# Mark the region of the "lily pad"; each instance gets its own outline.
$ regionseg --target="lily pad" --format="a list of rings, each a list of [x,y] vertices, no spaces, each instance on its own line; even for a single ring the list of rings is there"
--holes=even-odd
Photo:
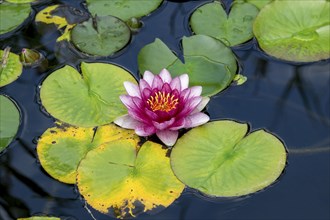
[[[123,84],[124,81],[129,81],[136,83],[135,79],[125,70],[115,65],[102,63],[86,63],[82,62],[81,67],[82,75],[74,68],[69,65],[57,70],[47,77],[42,84],[40,94],[41,100],[43,105],[50,114],[61,121],[74,125],[82,127],[92,127],[107,124],[111,122],[117,117],[126,113],[127,111],[120,101],[119,96],[126,93]]]
[[[130,30],[128,26],[124,22],[117,18],[112,16],[103,16],[101,17],[97,16],[77,25],[72,29],[71,34],[71,39],[73,43],[77,48],[83,52],[93,55],[104,56],[108,56],[118,51],[124,47],[128,43],[130,39]]]
[[[232,121],[224,120],[222,121],[215,121],[193,129],[180,138],[174,148],[171,154],[171,160],[172,168],[176,176],[184,183],[190,187],[194,188],[210,196],[216,196],[227,197],[240,196],[252,193],[262,189],[268,186],[276,180],[281,174],[286,164],[286,150],[281,141],[273,135],[263,130],[257,130],[247,135],[248,125],[239,123]]]
[[[6,1],[11,3],[20,4],[29,3],[37,1],[38,0],[6,0]]]
[[[220,2],[215,2],[206,4],[197,9],[192,15],[190,20],[190,24],[193,31],[197,34],[202,34],[210,36],[220,40],[228,46],[234,46],[245,42],[252,38],[253,34],[252,30],[253,22],[258,13],[258,9],[253,5],[248,3],[240,2],[235,2],[232,7],[229,15],[227,15]]]
[[[184,186],[174,175],[170,166],[170,160],[167,156],[167,149],[158,144],[151,142],[145,142],[138,152],[136,143],[128,140],[117,140],[103,145],[87,153],[86,157],[82,160],[78,168],[77,183],[79,191],[90,205],[95,209],[105,214],[114,215],[119,218],[124,218],[137,215],[143,212],[149,212],[158,208],[164,208],[170,205],[174,200],[180,196]]]
[[[0,95],[0,152],[9,145],[15,136],[18,130],[20,122],[20,116],[19,111],[15,104],[9,99],[6,97],[2,95]]]
[[[253,28],[254,33],[262,50],[274,57],[288,61],[303,62],[311,62],[330,58],[330,2],[325,0],[311,1],[290,1],[284,0],[282,1],[274,1],[264,7],[260,12],[255,21]]]
[[[0,35],[10,32],[14,30],[20,26],[29,16],[31,12],[31,8],[29,4],[13,4],[5,2],[4,2],[0,4]]]
[[[132,0],[110,0],[112,1],[104,0],[86,0],[88,9],[94,17],[95,15],[100,16],[105,16],[109,15],[117,17],[124,21],[128,21],[131,17],[138,18],[147,15],[157,8],[161,4],[162,0],[138,0],[140,1]]]
[[[244,1],[251,4],[255,5],[259,10],[261,9],[266,5],[272,1],[274,0],[242,0]],[[243,1],[241,0],[235,0],[238,1]]]
[[[16,80],[22,73],[23,66],[22,65],[20,61],[19,56],[13,53],[9,52],[9,48],[4,50],[0,50],[0,60],[1,58],[0,67],[0,87],[7,85]]]
[[[157,39],[152,43],[145,46],[139,53],[138,58],[139,70],[142,74],[146,69],[156,74],[158,74],[163,68],[167,68],[173,76],[177,76],[186,73],[189,75],[190,86],[198,85],[203,87],[202,95],[207,96],[214,95],[227,87],[233,79],[237,69],[237,65],[235,57],[230,48],[226,47],[223,43],[213,38],[202,35],[196,35],[189,37],[183,37],[182,42],[184,57],[184,63],[171,52],[171,51],[161,40]]]
[[[37,151],[40,162],[45,171],[54,178],[64,183],[73,184],[76,182],[76,172],[78,165],[82,158],[84,158],[87,152],[97,147],[103,143],[119,139],[129,139],[136,143],[139,141],[139,137],[133,131],[120,128],[112,124],[109,125],[101,126],[96,129],[90,128],[86,128],[58,125],[58,126],[47,129],[38,141]]]

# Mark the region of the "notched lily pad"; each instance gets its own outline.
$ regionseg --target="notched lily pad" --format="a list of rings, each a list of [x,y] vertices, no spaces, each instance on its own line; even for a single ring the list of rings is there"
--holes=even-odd
[[[151,142],[145,142],[138,152],[137,145],[127,140],[118,140],[103,145],[89,152],[81,162],[78,169],[77,182],[79,191],[88,203],[95,209],[103,213],[120,218],[125,218],[138,215],[143,212],[149,212],[159,208],[164,208],[170,205],[182,192],[184,186],[174,175],[171,169],[170,164],[169,157],[167,157],[167,149],[161,147],[161,145]]]
[[[19,111],[16,105],[8,98],[2,95],[0,95],[0,152],[10,144],[14,137],[15,137],[19,127],[20,121],[20,116]]]
[[[119,96],[126,93],[123,84],[124,81],[136,82],[129,72],[115,65],[102,63],[83,63],[81,65],[81,74],[74,68],[69,65],[57,70],[47,77],[42,84],[40,92],[41,101],[46,110],[54,117],[64,122],[74,125],[84,127],[92,127],[107,124],[111,122],[117,117],[126,113],[127,111],[120,101]]]
[[[129,42],[131,33],[129,28],[124,22],[117,18],[112,16],[103,16],[101,17],[97,16],[89,19],[89,20],[77,25],[72,29],[71,34],[71,38],[73,43],[79,50],[88,54],[100,56],[108,56],[120,50]]]
[[[1,58],[0,67],[0,87],[7,85],[16,80],[22,73],[22,71],[23,67],[20,61],[19,56],[15,54],[10,52],[10,48],[8,47],[4,50],[0,50],[0,60]]]
[[[42,166],[46,171],[49,174],[54,178],[64,183],[73,184],[76,182],[76,172],[78,165],[82,158],[84,158],[87,152],[95,148],[103,143],[119,139],[125,139],[130,140],[135,143],[139,143],[139,138],[133,131],[120,128],[112,124],[98,127],[99,128],[85,128],[69,126],[61,124],[54,127],[50,128],[45,131],[38,142],[37,151],[40,162]]]
[[[160,5],[163,0],[138,0],[140,1],[132,0],[110,0],[112,1],[104,0],[86,0],[88,9],[94,17],[96,15],[101,16],[105,16],[109,15],[117,17],[122,20],[127,21],[131,18],[137,18],[148,15],[150,13],[154,10]]]
[[[152,43],[145,46],[139,53],[138,58],[139,70],[141,74],[146,70],[152,71],[153,73],[158,74],[163,68],[167,68],[173,76],[177,76],[186,73],[189,75],[190,86],[194,86],[196,85],[203,86],[203,91],[202,95],[207,96],[214,95],[227,87],[233,79],[237,69],[237,65],[235,57],[230,48],[226,47],[223,43],[213,38],[202,35],[196,35],[189,37],[183,37],[182,43],[184,58],[184,63],[172,53],[172,52],[161,40],[157,39]]]
[[[241,196],[253,193],[266,187],[273,183],[281,174],[286,164],[286,150],[282,142],[275,136],[263,130],[258,130],[248,134],[248,128],[247,124],[243,124],[232,121],[224,120],[222,121],[215,121],[193,129],[180,138],[171,153],[171,162],[172,168],[176,176],[184,183],[188,186],[196,189],[209,196],[226,197]]]
[[[258,9],[253,5],[248,3],[240,2],[234,2],[229,14],[228,16],[226,12],[221,5],[220,2],[212,2],[204,5],[197,9],[192,15],[190,20],[190,24],[193,31],[197,34],[202,34],[210,36],[220,40],[228,46],[234,46],[245,42],[252,38],[253,36],[252,28],[253,22],[258,13]]]
[[[31,8],[29,4],[14,4],[6,2],[2,2],[1,4],[0,2],[0,36],[9,32],[13,31],[21,25],[29,16],[31,12]]]
[[[311,62],[330,58],[330,2],[325,0],[313,1],[294,1],[285,0],[281,1],[274,1],[262,8],[254,23],[253,28],[254,33],[262,50],[274,57],[285,60],[297,62]]]

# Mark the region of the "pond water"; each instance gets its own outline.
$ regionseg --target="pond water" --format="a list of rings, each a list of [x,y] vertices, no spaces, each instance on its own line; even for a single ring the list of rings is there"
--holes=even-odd
[[[263,128],[278,136],[285,142],[288,152],[288,164],[283,175],[276,183],[262,191],[244,197],[228,199],[210,199],[187,188],[179,199],[163,211],[154,215],[142,214],[136,219],[192,220],[211,219],[330,219],[330,213],[330,90],[330,64],[329,60],[314,63],[298,64],[283,62],[264,54],[258,47],[256,41],[252,40],[240,46],[233,48],[241,68],[241,73],[249,79],[241,86],[231,86],[211,99],[207,111],[212,119],[231,119],[249,123],[252,130]],[[0,154],[0,219],[7,220],[42,214],[60,217],[64,219],[90,220],[95,219],[101,220],[110,218],[95,211],[91,207],[85,208],[85,204],[74,186],[61,183],[48,175],[38,163],[36,151],[36,140],[45,130],[53,125],[54,119],[43,110],[39,102],[38,87],[44,78],[55,69],[67,64],[78,66],[79,62],[93,60],[110,62],[122,66],[138,77],[137,54],[143,46],[159,38],[180,55],[180,38],[192,35],[188,25],[189,17],[195,8],[209,1],[166,1],[149,16],[142,19],[143,28],[131,38],[130,44],[116,55],[108,58],[90,59],[82,59],[75,55],[65,52],[55,55],[56,39],[60,34],[55,31],[41,36],[32,21],[26,24],[22,31],[7,39],[1,40],[0,44],[1,50],[8,46],[12,47],[12,52],[19,53],[22,47],[37,49],[43,53],[49,61],[50,68],[46,71],[25,68],[20,78],[11,84],[0,88],[0,93],[11,97],[17,104],[21,110],[22,119],[21,126],[16,138],[5,151]],[[81,1],[62,1],[48,3],[67,4],[82,9]],[[223,1],[228,9],[232,1]],[[45,5],[33,7],[39,12]]]

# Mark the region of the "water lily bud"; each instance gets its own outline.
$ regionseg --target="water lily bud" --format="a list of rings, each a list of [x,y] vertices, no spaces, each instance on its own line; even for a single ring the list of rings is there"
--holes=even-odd
[[[21,53],[20,56],[20,60],[22,64],[26,67],[31,67],[33,68],[39,66],[37,67],[47,68],[48,64],[48,62],[42,54],[36,50],[32,49],[23,48]]]
[[[142,24],[139,19],[138,19],[134,17],[130,18],[127,22],[128,27],[129,26],[132,31],[138,31],[142,26]]]

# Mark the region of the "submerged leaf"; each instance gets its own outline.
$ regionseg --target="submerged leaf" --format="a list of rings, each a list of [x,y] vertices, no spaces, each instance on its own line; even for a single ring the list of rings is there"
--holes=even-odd
[[[325,0],[310,1],[312,0],[298,1],[283,0],[281,1],[275,1],[263,7],[256,19],[253,28],[254,33],[261,48],[270,55],[284,60],[300,62],[311,62],[330,58],[330,2]]]
[[[22,73],[22,69],[23,67],[21,63],[20,64],[19,56],[15,54],[10,52],[10,48],[8,47],[4,50],[0,50],[0,60],[1,58],[0,67],[0,87],[7,85],[16,80]]]
[[[6,97],[2,95],[0,95],[0,152],[5,148],[8,146],[15,136],[19,127],[20,121],[20,115],[18,109],[14,103],[9,99]]]
[[[228,16],[223,8],[219,2],[215,2],[206,4],[197,9],[192,15],[190,20],[190,24],[193,31],[197,34],[202,34],[210,36],[222,41],[222,42],[228,46],[234,46],[243,43],[247,41],[253,37],[252,27],[254,19],[258,13],[258,9],[253,5],[248,3],[236,2],[233,5]]]
[[[76,172],[78,165],[82,158],[84,158],[87,152],[95,148],[104,143],[119,139],[127,139],[131,140],[135,143],[138,143],[139,139],[134,133],[134,131],[122,129],[112,124],[109,125],[101,126],[96,129],[90,128],[85,128],[61,125],[47,129],[38,141],[37,151],[40,162],[43,168],[54,178],[62,182],[72,184],[76,182]]]
[[[83,52],[93,55],[104,56],[108,56],[118,51],[124,47],[128,43],[130,39],[130,30],[128,26],[124,22],[117,18],[112,16],[104,16],[100,17],[90,18],[89,20],[77,25],[72,29],[71,34],[71,38],[73,43],[77,48]]]
[[[240,196],[253,193],[266,187],[273,183],[281,174],[286,164],[286,150],[281,141],[273,135],[263,130],[258,130],[251,133],[246,136],[248,129],[247,124],[243,124],[232,121],[223,120],[225,121],[215,121],[193,129],[180,138],[171,153],[171,162],[172,168],[176,176],[184,183],[188,186],[196,189],[210,196],[229,197]]]
[[[167,149],[162,148],[161,145],[151,142],[145,142],[138,152],[136,143],[129,140],[118,140],[103,145],[89,152],[81,162],[78,169],[77,183],[79,191],[85,199],[93,208],[106,214],[113,215],[119,218],[125,218],[138,215],[143,212],[149,212],[159,208],[164,208],[170,205],[176,198],[180,196],[184,186],[174,175],[171,169],[169,157],[167,157]]]
[[[66,66],[57,70],[47,77],[42,84],[40,94],[42,103],[46,109],[53,117],[70,124],[83,127],[92,127],[106,124],[111,122],[117,117],[126,113],[126,109],[119,100],[119,95],[126,93],[122,82],[127,81],[136,82],[129,72],[115,65],[102,63],[83,63],[81,65],[82,76],[77,70],[70,66]]]

